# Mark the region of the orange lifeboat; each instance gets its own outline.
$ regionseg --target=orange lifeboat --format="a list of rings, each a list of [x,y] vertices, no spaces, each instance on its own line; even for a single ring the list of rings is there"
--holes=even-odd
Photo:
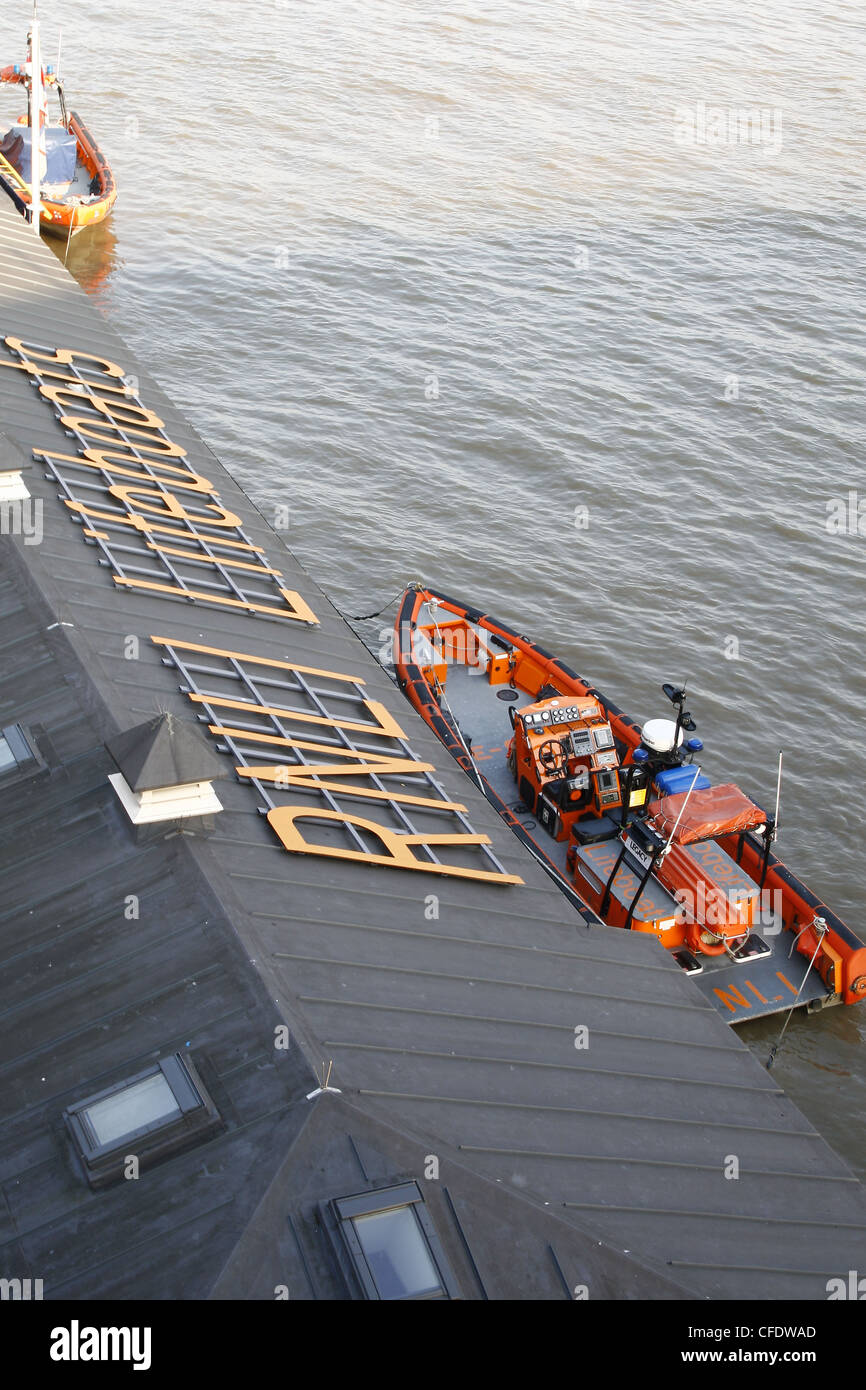
[[[866,1000],[866,943],[776,858],[777,819],[732,782],[714,786],[695,760],[703,746],[684,704],[686,692],[668,684],[662,687],[677,716],[638,723],[561,660],[481,610],[419,585],[405,592],[395,628],[394,663],[401,688],[435,734],[586,921],[652,935],[731,1024],[801,1005],[853,1004]]]
[[[49,66],[42,71],[43,92],[56,94],[59,105],[59,119],[48,120],[47,103],[42,108],[40,127],[43,146],[40,162],[44,162],[40,191],[40,230],[64,239],[104,220],[112,211],[117,195],[115,180],[108,162],[85,124],[75,112],[67,113],[63,84]],[[32,134],[26,113],[4,128],[0,122],[0,183],[19,209],[29,220],[31,216]],[[23,86],[29,95],[31,84],[31,63],[7,65],[0,70],[0,85]]]

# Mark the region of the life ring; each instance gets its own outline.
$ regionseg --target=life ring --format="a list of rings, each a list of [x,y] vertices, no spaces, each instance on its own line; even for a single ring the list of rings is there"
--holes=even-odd
[[[725,953],[725,938],[698,922],[688,923],[686,930],[686,938],[689,948],[696,954],[703,954],[709,956],[717,956]],[[707,933],[715,938],[714,942],[706,942],[702,938]]]

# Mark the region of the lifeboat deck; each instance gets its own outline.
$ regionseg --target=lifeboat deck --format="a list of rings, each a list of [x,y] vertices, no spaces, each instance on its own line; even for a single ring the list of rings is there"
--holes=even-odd
[[[700,974],[687,975],[690,984],[732,1025],[798,1007],[814,1006],[827,997],[827,989],[804,957],[791,951],[793,939],[769,907],[759,917],[756,948],[764,953],[733,962],[728,956],[702,956]],[[452,713],[466,739],[478,771],[561,872],[566,873],[566,842],[551,838],[521,799],[504,755],[510,732],[507,710],[509,706],[518,711],[533,701],[526,695],[512,702],[501,701],[483,673],[456,662],[448,668],[443,711]],[[609,843],[601,842],[582,851],[604,882],[611,870]],[[639,884],[623,865],[617,877],[629,901]],[[597,931],[618,933],[621,929],[600,924],[588,908],[583,920],[592,920]],[[661,944],[651,942],[661,955],[670,957]],[[421,621],[429,620],[424,609]]]

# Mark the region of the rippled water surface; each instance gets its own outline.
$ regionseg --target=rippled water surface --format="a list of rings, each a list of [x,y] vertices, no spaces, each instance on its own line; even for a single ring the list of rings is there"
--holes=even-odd
[[[416,575],[489,608],[561,653],[639,719],[663,712],[659,682],[688,677],[709,773],[772,801],[778,749],[786,751],[779,852],[856,930],[865,931],[862,879],[866,481],[864,474],[864,58],[859,4],[769,0],[759,7],[710,0],[399,3],[393,0],[107,5],[39,6],[50,58],[63,12],[63,66],[72,100],[110,157],[121,191],[114,218],[71,244],[68,266],[265,512],[289,504],[291,546],[344,612],[369,613]],[[776,1069],[777,1077],[852,1165],[866,1173],[866,1007],[793,1018]],[[0,17],[1,61],[21,58],[30,7],[8,3]],[[742,1030],[762,1060],[781,1025],[777,1018]],[[375,647],[383,628],[368,622],[362,634]],[[827,530],[845,502],[845,528]]]

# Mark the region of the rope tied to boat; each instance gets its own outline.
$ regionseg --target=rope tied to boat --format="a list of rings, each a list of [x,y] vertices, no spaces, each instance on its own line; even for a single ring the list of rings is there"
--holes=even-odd
[[[766,1065],[767,1070],[771,1069],[778,1053],[786,1030],[815,961],[823,943],[824,938],[829,930],[826,920],[822,917],[816,916],[813,922],[802,928],[795,938],[789,953],[790,958],[800,937],[808,930],[814,929],[818,937],[816,947],[803,978],[800,988],[786,1018],[776,1043],[771,1048]]]
[[[341,615],[348,621],[366,621],[374,619],[380,616],[394,603],[398,600],[407,589],[419,589],[421,586],[421,581],[417,580],[411,580],[405,584],[399,591],[385,602],[380,609],[374,612],[363,615],[352,615],[345,613]]]

